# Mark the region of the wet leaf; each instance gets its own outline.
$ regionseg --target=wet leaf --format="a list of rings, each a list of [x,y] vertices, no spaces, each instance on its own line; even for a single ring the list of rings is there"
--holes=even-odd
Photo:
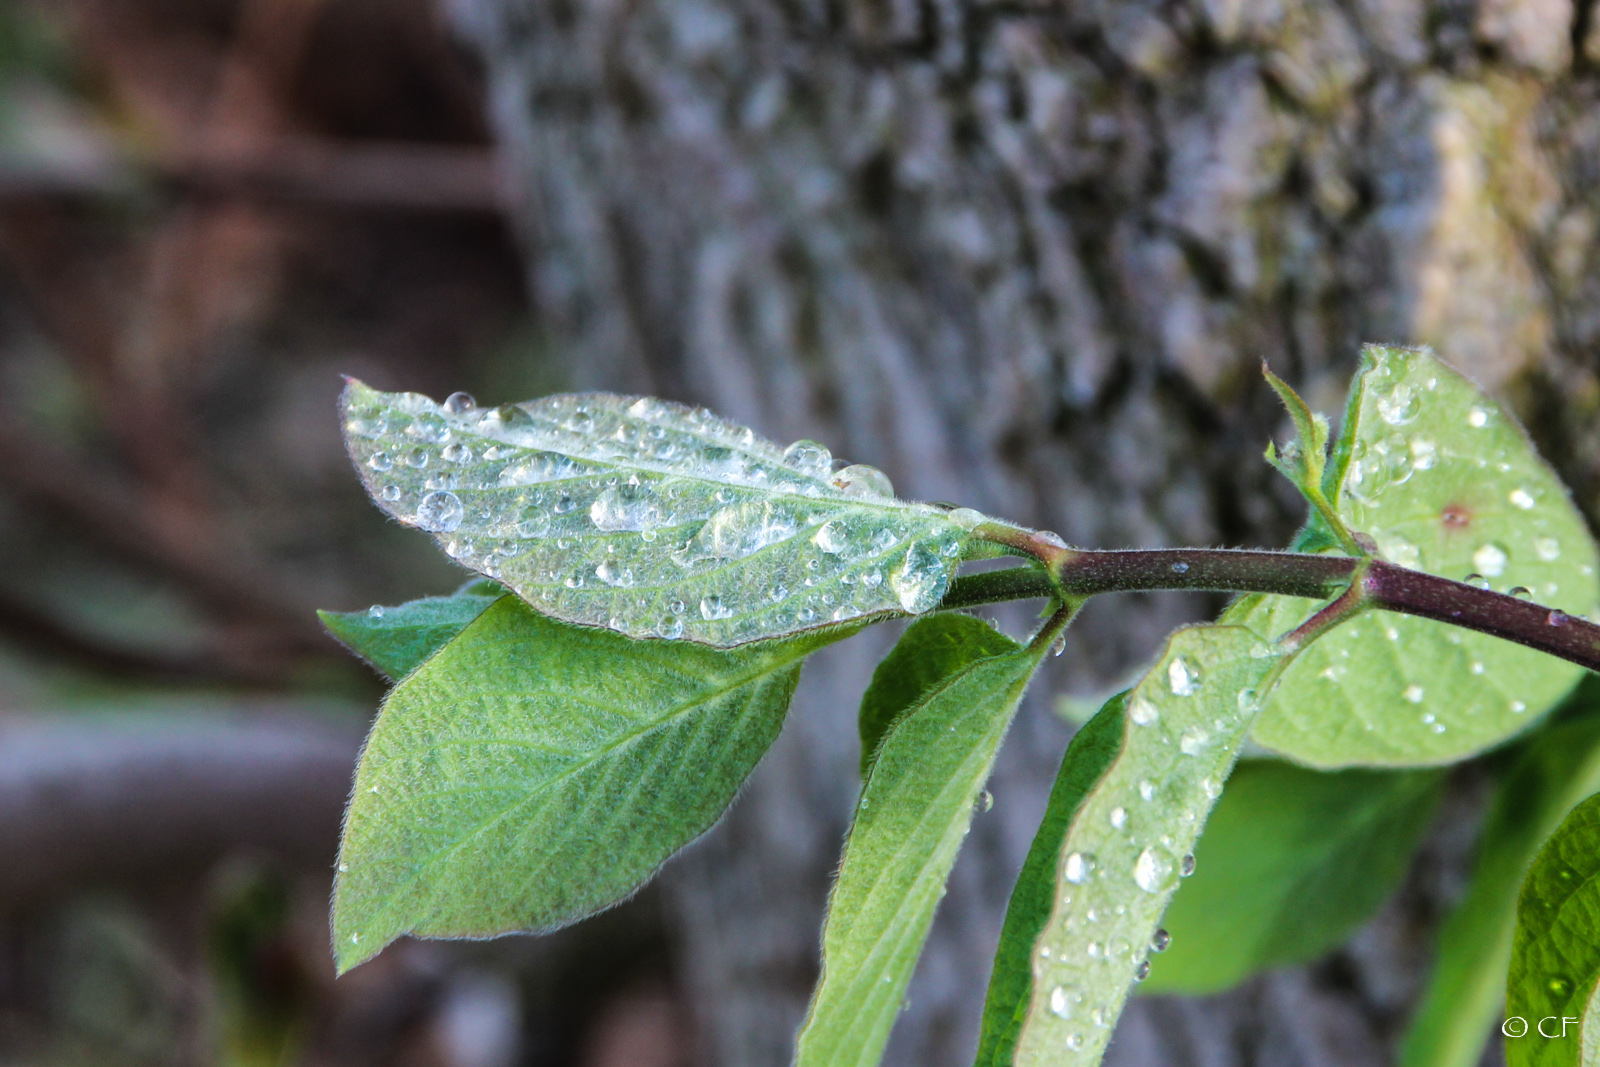
[[[1507,1017],[1527,1020],[1528,1030],[1522,1037],[1506,1037],[1505,1051],[1508,1067],[1594,1067],[1600,1048],[1600,877],[1600,797],[1597,793],[1574,809],[1540,851],[1529,871],[1520,896],[1507,991]]]
[[[418,394],[384,394],[352,380],[343,398],[347,448],[374,500],[399,521],[429,531],[453,559],[508,586],[539,612],[573,623],[609,628],[632,637],[680,638],[726,647],[850,619],[926,612],[941,600],[980,515],[896,500],[883,473],[857,465],[837,472],[827,448],[804,440],[784,449],[707,412],[652,399],[597,394],[563,395],[484,410],[459,397],[440,405]]]
[[[1075,808],[1053,858],[1054,894],[1029,959],[1028,1001],[1010,1063],[1032,1067],[1098,1064],[1131,985],[1148,971],[1148,958],[1161,916],[1183,876],[1193,870],[1193,847],[1232,767],[1245,733],[1256,713],[1255,689],[1278,662],[1278,653],[1251,630],[1236,626],[1195,626],[1174,632],[1153,669],[1128,693],[1120,749],[1081,800],[1069,788],[1060,795]],[[1104,753],[1095,745],[1070,758],[1104,760]]]
[[[1472,383],[1425,351],[1368,346],[1331,470],[1340,471],[1336,507],[1349,526],[1373,538],[1383,556],[1393,562],[1462,581],[1475,574],[1498,592],[1524,587],[1539,601],[1575,613],[1591,613],[1597,603],[1596,546],[1561,482],[1535,452],[1524,431]],[[1576,682],[1582,669],[1531,649],[1435,622],[1377,612],[1341,627],[1318,641],[1290,666],[1254,728],[1253,739],[1275,752],[1316,767],[1440,764],[1455,761],[1507,739],[1549,710]],[[1231,612],[1228,618],[1274,636],[1299,623],[1313,607],[1310,601],[1278,597],[1253,600],[1253,610]]]

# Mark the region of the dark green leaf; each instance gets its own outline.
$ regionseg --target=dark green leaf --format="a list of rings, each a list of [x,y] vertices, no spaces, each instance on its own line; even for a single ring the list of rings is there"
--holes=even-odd
[[[1309,961],[1340,943],[1381,905],[1406,871],[1412,853],[1432,819],[1444,774],[1433,770],[1394,772],[1359,770],[1319,772],[1272,760],[1249,760],[1236,767],[1196,849],[1197,873],[1179,889],[1162,922],[1170,937],[1170,950],[1152,959],[1152,974],[1140,992],[1210,993],[1226,989],[1261,969]]]
[[[1050,914],[1056,890],[1056,865],[1067,830],[1083,799],[1104,774],[1121,748],[1124,732],[1123,715],[1127,692],[1112,697],[1072,738],[1049,797],[1046,813],[1020,872],[1007,909],[985,1005],[976,1067],[1000,1067],[1010,1064],[1031,997],[1033,952]]]
[[[686,642],[635,641],[598,629],[570,626],[543,618],[512,597],[504,597],[391,692],[364,749],[345,826],[334,903],[335,954],[342,973],[402,934],[467,938],[556,927],[613,904],[635,890],[668,856],[714,823],[779,730],[805,654],[855,631],[847,626],[725,652]]]
[[[892,722],[932,689],[975,660],[1015,650],[1015,643],[986,623],[972,617],[956,614],[942,614],[915,622],[876,669],[860,706],[859,725],[862,745],[861,772],[865,779],[882,738]]]
[[[1532,737],[1499,788],[1483,830],[1468,891],[1439,931],[1437,956],[1428,987],[1406,1037],[1401,1056],[1402,1067],[1476,1067],[1486,1042],[1498,1026],[1505,993],[1504,980],[1511,957],[1517,896],[1533,858],[1564,817],[1581,800],[1600,789],[1600,680],[1591,675],[1580,687],[1575,698],[1584,704],[1581,715],[1556,723]]]
[[[1507,991],[1507,1017],[1527,1020],[1529,1031],[1523,1036],[1506,1038],[1507,1067],[1594,1067],[1600,1052],[1600,997],[1596,991],[1600,973],[1600,797],[1598,793],[1575,808],[1536,856],[1520,894]]]
[[[974,808],[1017,703],[1043,652],[1039,647],[1020,648],[1006,640],[1011,650],[965,662],[948,662],[954,671],[928,689],[888,727],[866,780],[829,907],[824,933],[823,972],[798,1041],[797,1067],[870,1067],[879,1061],[958,849],[972,820]]]
[[[450,596],[424,598],[393,607],[375,606],[367,611],[347,612],[318,611],[318,615],[331,634],[393,681],[403,678],[450,641],[486,610],[502,594],[486,595],[463,591]]]

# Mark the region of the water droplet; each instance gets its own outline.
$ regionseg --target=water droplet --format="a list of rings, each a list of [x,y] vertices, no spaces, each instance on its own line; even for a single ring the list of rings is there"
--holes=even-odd
[[[993,794],[987,790],[982,790],[976,798],[974,805],[974,810],[976,814],[981,814],[986,813],[993,808],[994,800]]]
[[[459,442],[454,442],[444,447],[441,452],[441,457],[448,461],[459,464],[469,463],[473,458],[473,453],[471,448]]]
[[[1208,799],[1215,799],[1222,793],[1222,786],[1213,778],[1209,776],[1203,778],[1200,784],[1203,792]]]
[[[1051,647],[1051,656],[1058,657],[1064,653],[1066,646],[1066,637],[1064,633],[1053,640]]]
[[[681,636],[685,629],[683,619],[670,615],[663,618],[658,626],[658,632],[661,637],[669,639],[675,639]]]
[[[850,542],[846,525],[842,520],[831,520],[822,525],[811,540],[823,551],[835,555],[843,553]]]
[[[1527,707],[1526,703],[1520,700],[1512,700],[1509,705],[1512,713],[1519,714],[1525,712]]]
[[[946,514],[946,518],[964,529],[970,530],[983,523],[988,521],[987,517],[980,512],[970,508],[956,508]]]
[[[892,483],[885,473],[877,468],[866,464],[856,464],[844,468],[833,475],[830,483],[847,496],[892,498],[894,494]]]
[[[1179,870],[1180,877],[1189,877],[1194,873],[1196,862],[1193,854],[1186,854],[1180,859]]]
[[[1109,822],[1114,829],[1122,829],[1126,825],[1127,819],[1127,813],[1125,808],[1119,806],[1112,809],[1109,815]]]
[[[338,864],[337,869],[340,873],[347,873],[349,870],[349,864],[342,862]]]
[[[832,473],[833,458],[829,450],[824,446],[814,441],[803,439],[794,442],[786,449],[783,455],[784,462],[789,466],[800,471],[810,477],[824,479]]]
[[[1147,979],[1150,972],[1151,966],[1149,960],[1142,960],[1135,969],[1134,974],[1134,981],[1141,982]]]
[[[1468,414],[1468,421],[1470,425],[1476,428],[1483,428],[1489,423],[1489,414],[1487,410],[1479,407],[1473,407]]]
[[[1033,539],[1055,548],[1064,548],[1068,547],[1066,542],[1058,533],[1048,530],[1041,530],[1033,532]]]
[[[368,608],[368,616],[375,619],[383,618],[386,610],[384,606],[375,604]]]
[[[387,502],[394,502],[399,500],[403,494],[402,491],[398,485],[390,484],[384,486],[380,493],[381,498]]]
[[[638,486],[626,484],[608,488],[597,497],[589,508],[589,517],[597,529],[608,532],[619,531],[647,532],[662,524],[660,507],[651,491]]]
[[[1139,783],[1138,790],[1142,799],[1146,801],[1152,801],[1156,794],[1156,788],[1153,782],[1147,779]]]
[[[1173,694],[1185,697],[1190,696],[1201,687],[1201,676],[1199,671],[1191,666],[1182,656],[1173,659],[1169,664],[1167,674],[1169,687]]]
[[[1420,703],[1424,696],[1424,691],[1422,687],[1415,684],[1407,686],[1403,693],[1403,698],[1414,704]]]
[[[595,568],[595,575],[608,585],[615,587],[627,587],[633,585],[634,579],[631,569],[621,567],[611,560],[607,560]]]
[[[1158,953],[1163,952],[1170,946],[1171,940],[1171,936],[1168,931],[1163,928],[1158,928],[1151,937],[1150,947],[1152,951]]]
[[[359,943],[360,937],[359,933],[353,933],[350,939],[352,943]]]
[[[393,466],[393,458],[386,452],[380,451],[374,453],[366,463],[372,469],[376,471],[382,472],[390,470]]]
[[[576,409],[564,424],[567,429],[577,433],[586,434],[592,431],[594,424],[593,417],[587,409],[581,407]]]
[[[453,414],[463,414],[473,411],[477,406],[474,398],[469,393],[457,391],[449,395],[441,406],[447,412]]]
[[[1547,537],[1541,537],[1534,540],[1533,545],[1536,556],[1542,561],[1551,562],[1558,560],[1561,555],[1561,547],[1558,539]]]
[[[565,494],[556,500],[553,506],[553,510],[558,514],[564,514],[569,513],[577,507],[577,502],[571,495]]]
[[[1521,599],[1530,599],[1532,594],[1526,586],[1514,586],[1507,591],[1509,595]]]
[[[1067,988],[1058,986],[1051,990],[1049,1001],[1052,1013],[1063,1019],[1070,1017],[1071,1005]]]
[[[1075,1051],[1079,1050],[1083,1047],[1084,1041],[1083,1035],[1076,1032],[1068,1034],[1064,1041],[1065,1045],[1071,1050]]]
[[[429,456],[425,450],[420,448],[416,448],[408,451],[404,458],[404,462],[409,466],[418,469],[425,468],[429,460]]]
[[[1508,496],[1508,500],[1519,509],[1528,510],[1534,508],[1537,501],[1523,488],[1519,487],[1511,492]]]
[[[1179,744],[1180,749],[1185,755],[1196,756],[1204,752],[1210,739],[1208,732],[1200,727],[1190,727],[1181,736]]]
[[[1431,469],[1437,462],[1437,451],[1435,443],[1425,438],[1415,438],[1410,442],[1411,462],[1415,471],[1425,471]]]
[[[882,583],[883,577],[881,572],[875,569],[863,573],[860,580],[862,585],[867,588],[875,588]]]
[[[891,573],[889,581],[903,610],[912,614],[919,614],[933,608],[943,596],[948,586],[949,577],[947,568],[937,555],[921,542],[914,542],[909,548],[899,567]]]
[[[1491,542],[1481,546],[1473,554],[1472,561],[1478,572],[1489,578],[1497,577],[1504,573],[1509,557],[1507,551],[1498,544]]]
[[[1564,612],[1559,610],[1552,610],[1547,616],[1547,624],[1553,627],[1561,627],[1566,625],[1571,621],[1571,617]]]
[[[1075,851],[1068,856],[1063,869],[1063,876],[1070,882],[1074,884],[1081,884],[1089,878],[1095,866],[1095,857],[1091,854],[1086,854]]]
[[[1190,568],[1189,564],[1183,561],[1179,561],[1172,564],[1170,568],[1172,572],[1180,575],[1187,573]]]
[[[1566,978],[1557,976],[1551,978],[1548,982],[1548,989],[1553,995],[1565,998],[1571,994],[1573,987],[1573,983]]]
[[[1134,880],[1139,887],[1149,893],[1159,893],[1171,887],[1175,880],[1174,866],[1171,859],[1164,851],[1154,847],[1147,847],[1140,852],[1135,862],[1133,873]]]
[[[703,618],[709,621],[730,618],[733,614],[732,609],[724,604],[720,596],[709,596],[702,599],[698,608]]]
[[[1141,695],[1133,698],[1128,705],[1128,714],[1131,721],[1140,726],[1150,726],[1159,720],[1159,710],[1153,702]]]
[[[1402,383],[1398,385],[1386,396],[1379,398],[1377,402],[1377,409],[1381,418],[1390,425],[1403,425],[1414,420],[1419,410],[1419,400],[1410,386]]]
[[[422,498],[417,508],[415,522],[421,528],[430,532],[452,532],[460,526],[464,513],[463,505],[456,495],[448,491],[435,491],[427,494]]]

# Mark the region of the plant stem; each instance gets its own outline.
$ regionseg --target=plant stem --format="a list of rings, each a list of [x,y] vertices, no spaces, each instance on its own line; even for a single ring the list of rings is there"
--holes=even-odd
[[[1337,598],[1289,637],[1302,643],[1353,612],[1374,607],[1461,626],[1543,651],[1600,672],[1600,626],[1549,607],[1381,561],[1302,553],[1221,549],[1107,550],[1059,549],[1049,553],[1050,574],[1039,564],[961,577],[954,582],[941,608],[957,609],[1004,601],[1065,595],[1079,599],[1110,592],[1180,590],[1278,594],[1314,599]]]

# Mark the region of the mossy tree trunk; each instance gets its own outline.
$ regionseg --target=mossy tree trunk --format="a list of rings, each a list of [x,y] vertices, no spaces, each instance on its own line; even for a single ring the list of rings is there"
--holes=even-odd
[[[1325,409],[1336,407],[1362,339],[1429,344],[1519,408],[1592,515],[1600,478],[1600,17],[1580,0],[1088,0],[988,4],[974,0],[455,0],[458,23],[483,53],[538,311],[574,385],[667,395],[703,403],[779,438],[809,436],[889,471],[903,496],[961,501],[1101,546],[1284,542],[1299,510],[1258,457],[1281,418],[1255,369],[1263,359]],[[780,1065],[814,973],[821,904],[855,787],[852,708],[876,648],[837,651],[811,676],[786,736],[724,825],[671,868],[688,981],[700,1004],[711,1053],[726,1065]],[[1394,909],[1338,966],[1272,978],[1203,1005],[1138,1002],[1112,1056],[1124,1063],[1378,1063],[1402,1018],[1424,943]],[[1016,729],[997,778],[995,812],[978,820],[890,1055],[892,1062],[955,1066],[967,1058],[1000,911],[1066,733],[1037,700]],[[1058,688],[1101,688],[1146,655],[1164,630],[1208,605],[1150,596],[1089,613],[1049,681]]]

